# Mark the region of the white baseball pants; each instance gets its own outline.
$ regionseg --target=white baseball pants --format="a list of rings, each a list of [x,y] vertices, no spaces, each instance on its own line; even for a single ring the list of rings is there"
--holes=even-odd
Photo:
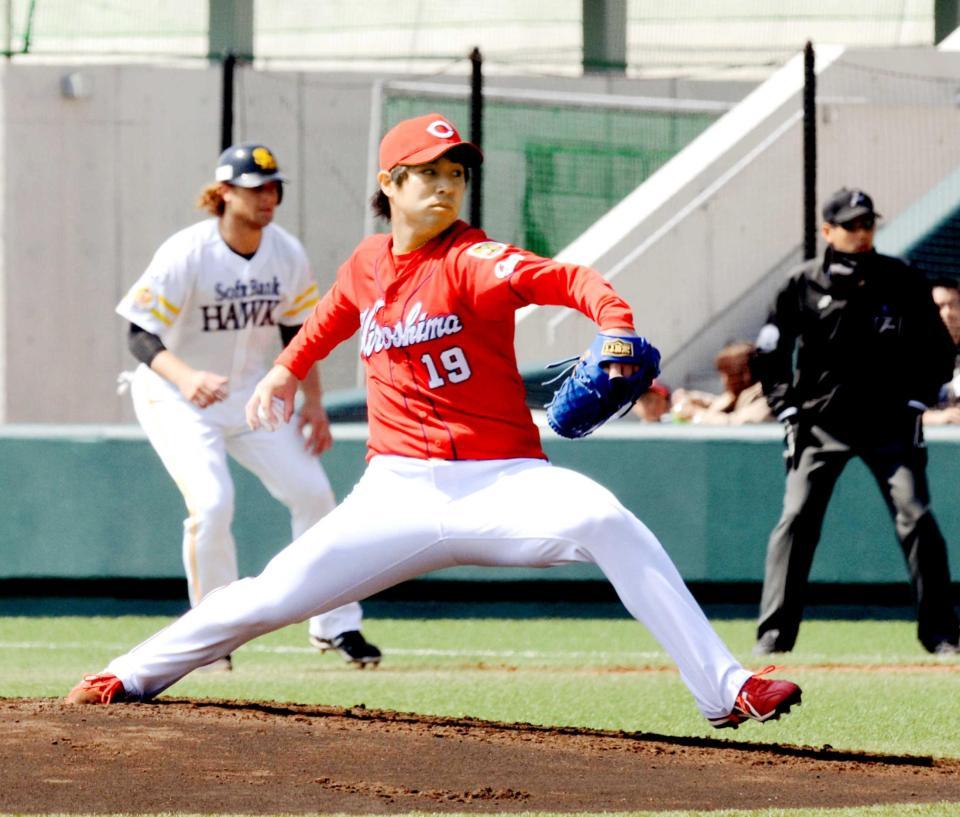
[[[201,410],[184,400],[155,374],[141,367],[132,386],[135,413],[146,435],[183,496],[189,514],[183,524],[182,556],[191,604],[195,606],[211,591],[238,579],[236,544],[231,530],[234,513],[234,486],[228,466],[227,455],[258,477],[270,494],[290,510],[293,539],[299,537],[336,506],[329,480],[317,458],[307,452],[295,423],[284,424],[275,432],[248,430],[244,413],[248,390],[237,391],[222,402]],[[309,634],[331,639],[343,632],[361,629],[362,615],[360,604],[353,603],[310,620]]]
[[[392,456],[376,456],[351,494],[331,513],[271,560],[259,576],[238,581],[214,591],[184,616],[108,666],[132,696],[150,698],[192,670],[230,652],[256,636],[371,595],[429,571],[463,564],[543,567],[573,562],[594,562],[609,578],[629,612],[646,626],[675,661],[701,712],[710,719],[728,714],[742,685],[751,675],[731,655],[709,623],[655,536],[607,490],[583,475],[536,459],[480,461],[418,460]]]

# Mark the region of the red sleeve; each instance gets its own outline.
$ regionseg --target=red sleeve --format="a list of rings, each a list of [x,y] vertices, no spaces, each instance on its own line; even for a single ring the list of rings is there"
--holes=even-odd
[[[595,269],[578,265],[560,263],[513,246],[487,240],[465,245],[457,260],[458,270],[465,276],[467,288],[473,291],[478,312],[515,310],[528,304],[567,306],[577,310],[592,320],[602,329],[634,327],[631,307]]]
[[[324,358],[338,345],[353,335],[359,326],[359,314],[356,306],[346,295],[345,272],[349,267],[349,260],[341,269],[334,284],[320,300],[296,335],[276,359],[274,363],[284,366],[300,379],[304,379],[315,362]]]

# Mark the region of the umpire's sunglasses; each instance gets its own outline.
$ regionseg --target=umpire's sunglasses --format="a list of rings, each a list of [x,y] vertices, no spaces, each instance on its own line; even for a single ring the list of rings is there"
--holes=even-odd
[[[865,215],[843,222],[836,223],[837,225],[846,231],[853,232],[861,229],[866,230],[872,230],[876,224],[876,216],[873,214]]]

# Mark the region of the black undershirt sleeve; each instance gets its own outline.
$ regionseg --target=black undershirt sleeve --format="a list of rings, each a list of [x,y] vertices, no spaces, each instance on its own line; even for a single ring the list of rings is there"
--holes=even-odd
[[[284,349],[296,335],[300,329],[301,325],[290,326],[279,324],[279,328],[282,342]]]
[[[128,338],[128,348],[136,359],[149,366],[159,352],[164,351],[166,347],[158,336],[144,329],[137,324],[131,323]],[[300,329],[300,325],[290,326],[280,324],[279,329],[283,346],[286,347]]]
[[[166,349],[161,339],[156,335],[146,330],[134,323],[130,323],[128,338],[128,348],[136,359],[149,366],[158,353]]]

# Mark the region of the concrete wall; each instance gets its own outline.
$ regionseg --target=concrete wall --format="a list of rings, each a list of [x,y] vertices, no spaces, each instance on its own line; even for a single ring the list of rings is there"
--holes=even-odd
[[[652,339],[663,353],[665,380],[674,386],[698,384],[690,376],[705,370],[710,375],[717,345],[696,338],[707,328],[717,329],[718,319],[753,294],[750,310],[722,333],[750,337],[742,322],[763,312],[765,299],[753,291],[753,285],[774,267],[795,262],[800,236],[802,192],[800,173],[802,61],[798,56],[702,134],[557,256],[565,260],[593,266],[602,271],[632,304],[638,330]],[[549,307],[528,309],[518,322],[518,338],[523,364],[561,357],[587,345],[595,330],[590,323],[572,311]],[[838,49],[828,50],[824,62],[838,57]]]
[[[130,400],[115,396],[115,376],[134,362],[125,348],[125,328],[112,309],[165,237],[201,216],[194,208],[195,195],[208,180],[219,148],[220,76],[219,67],[21,64],[14,61],[0,67],[0,422],[131,422]],[[757,90],[560,255],[610,274],[636,310],[638,327],[663,349],[668,383],[712,386],[714,351],[730,338],[753,336],[785,271],[799,259],[801,180],[800,67],[797,61]],[[364,232],[366,202],[373,189],[369,166],[373,88],[382,75],[242,70],[238,73],[235,139],[261,139],[274,147],[292,180],[277,220],[302,238],[323,288]],[[929,49],[846,53],[820,48],[820,194],[846,183],[866,186],[890,221],[960,162],[960,110],[923,99],[909,75],[957,76],[960,56]],[[743,98],[750,84],[611,78],[536,78],[496,76],[489,86],[733,101]],[[518,329],[518,355],[522,366],[562,357],[586,345],[594,329],[585,319],[546,309],[525,314]],[[357,386],[355,344],[348,341],[323,367],[328,391]],[[67,72],[80,72],[91,91],[87,97],[66,99],[59,88]],[[863,104],[882,87],[889,89],[881,104]],[[437,80],[462,86],[463,76]]]
[[[120,345],[121,324],[111,313],[120,293],[149,259],[153,246],[176,225],[192,218],[190,197],[209,173],[209,156],[217,151],[215,139],[219,93],[216,72],[204,70],[181,71],[173,82],[169,72],[143,67],[124,69],[106,66],[83,68],[91,93],[83,99],[65,99],[59,90],[64,68],[50,66],[22,67],[7,62],[0,69],[5,110],[3,184],[5,250],[2,257],[5,303],[3,326],[7,349],[2,398],[2,418],[47,421],[69,416],[81,421],[120,416],[112,382],[125,361]]]
[[[144,268],[158,244],[176,230],[204,216],[193,207],[198,191],[210,180],[219,149],[221,74],[216,67],[86,66],[22,65],[6,63],[1,68],[5,157],[2,200],[4,204],[3,300],[4,376],[0,385],[0,422],[125,421],[133,418],[129,402],[114,395],[116,373],[133,362],[125,347],[123,322],[113,314],[114,305]],[[371,82],[242,71],[238,94],[235,140],[260,139],[274,147],[292,181],[276,220],[302,237],[322,286],[331,283],[338,263],[361,237],[365,189],[357,180],[365,177]],[[60,92],[61,77],[69,70],[82,74],[91,92],[85,98],[65,99]],[[355,385],[352,359],[348,366],[331,365],[330,387]]]
[[[802,257],[802,61],[798,58],[753,92],[557,256],[598,267],[634,306],[638,329],[654,340],[664,353],[664,379],[672,386],[709,386],[714,377],[712,362],[718,348],[733,338],[753,339],[784,276]],[[960,111],[946,93],[950,85],[932,78],[956,76],[960,69],[960,56],[929,49],[854,51],[824,47],[818,48],[818,200],[843,185],[867,188],[889,223],[960,165]],[[517,330],[522,365],[559,358],[587,345],[595,328],[574,312],[539,307],[523,313]]]
[[[125,346],[125,327],[113,307],[149,261],[158,244],[176,230],[202,217],[193,205],[198,191],[210,180],[219,148],[221,78],[220,67],[136,65],[0,63],[0,375],[0,422],[128,422],[134,419],[129,400],[115,395],[115,375],[134,363]],[[373,190],[368,163],[374,82],[390,78],[380,75],[254,70],[248,67],[237,70],[235,140],[259,139],[273,147],[291,181],[276,220],[303,240],[322,288],[331,284],[336,270],[362,236],[367,201]],[[672,80],[637,81],[598,77],[579,79],[496,77],[497,86],[737,100],[750,85]],[[327,390],[357,386],[355,344],[347,342],[323,367]],[[89,94],[68,100],[61,93],[61,80],[67,73],[79,73]],[[438,80],[464,86],[463,76]]]
[[[138,429],[127,427],[11,427],[0,429],[0,482],[4,487],[4,512],[0,517],[0,578],[181,578],[180,545],[184,507],[178,491]],[[609,425],[585,440],[569,441],[543,431],[546,452],[555,464],[581,470],[609,488],[657,534],[687,581],[760,582],[767,538],[780,513],[783,487],[782,432],[777,424],[741,429],[648,426],[623,421]],[[811,576],[815,581],[850,583],[905,582],[906,571],[886,509],[867,469],[855,460],[842,476],[832,500]],[[237,489],[235,527],[242,574],[256,573],[289,539],[289,517],[250,474],[234,468]],[[960,568],[960,510],[952,489],[960,480],[960,429],[939,428],[930,430],[930,474],[934,508],[949,543],[955,579]],[[337,495],[345,496],[364,469],[366,426],[335,426],[335,445],[323,460]],[[550,570],[459,567],[431,574],[435,578],[597,578],[594,567],[570,566]]]

